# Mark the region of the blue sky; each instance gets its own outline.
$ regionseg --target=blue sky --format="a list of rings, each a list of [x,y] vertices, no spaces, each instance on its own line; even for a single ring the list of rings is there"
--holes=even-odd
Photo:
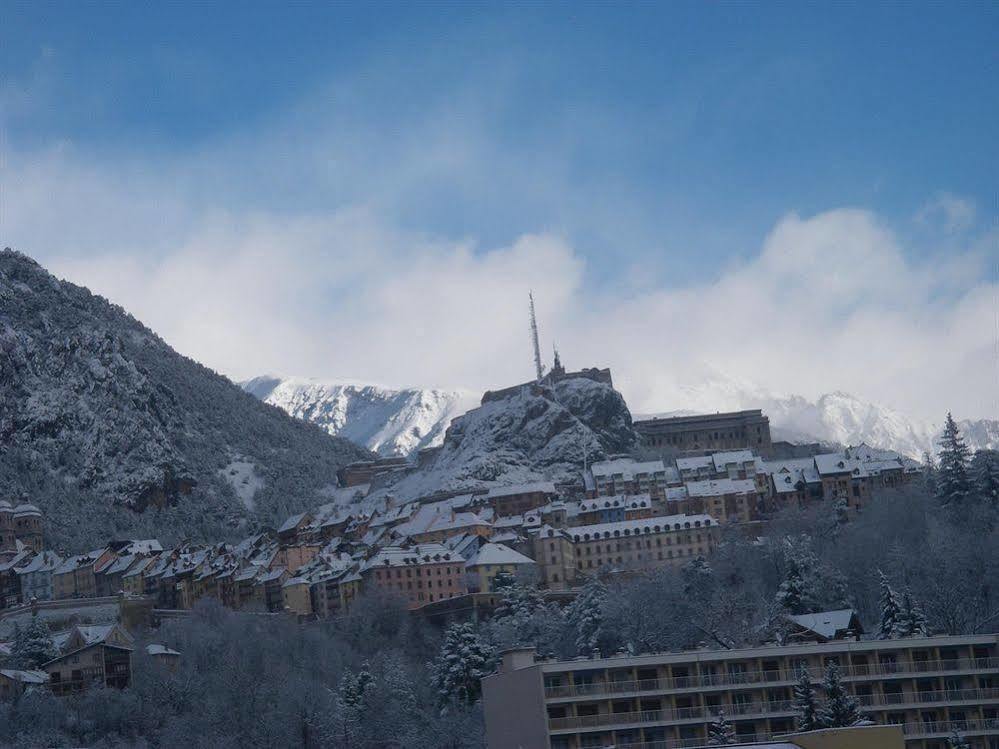
[[[570,327],[581,299],[616,310],[639,296],[711,286],[759,261],[768,236],[790,214],[806,218],[843,208],[860,209],[889,232],[910,273],[921,275],[947,261],[909,319],[945,298],[952,313],[970,293],[995,281],[996,176],[999,172],[999,5],[984,3],[946,4],[552,3],[106,4],[0,2],[0,113],[6,162],[5,239],[61,271],[85,270],[83,281],[129,305],[179,347],[207,359],[216,346],[157,307],[143,308],[150,278],[121,287],[96,271],[121,261],[163,269],[225,225],[247,244],[245,227],[265,223],[270,255],[301,266],[338,265],[338,274],[309,294],[283,299],[270,314],[322,317],[329,324],[365,317],[355,290],[379,291],[351,254],[328,238],[328,222],[362,215],[367,256],[384,252],[386,265],[436,258],[461,245],[481,264],[526,236],[558,238],[572,261],[567,307],[548,310],[554,324]],[[490,384],[484,372],[395,365],[390,354],[351,357],[345,340],[337,364],[328,350],[288,363],[289,351],[260,356],[237,347],[213,365],[241,377],[260,367],[327,376],[358,376],[382,380]],[[840,372],[802,382],[801,391],[817,392],[865,380]],[[305,255],[279,240],[303,231],[302,222],[316,222]],[[637,374],[650,401],[676,399]],[[767,386],[793,390],[795,384],[766,374]],[[986,338],[958,355],[980,359]],[[217,316],[220,337],[240,337]],[[911,393],[899,407],[913,408],[920,396]],[[974,407],[994,408],[983,392]]]

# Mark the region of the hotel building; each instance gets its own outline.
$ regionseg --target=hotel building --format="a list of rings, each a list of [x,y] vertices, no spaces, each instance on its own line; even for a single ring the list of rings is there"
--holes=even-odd
[[[795,730],[794,686],[801,668],[807,668],[818,688],[827,662],[837,661],[845,682],[867,718],[877,724],[902,726],[907,749],[945,749],[951,733],[957,729],[973,749],[999,749],[999,634],[880,640],[844,640],[733,650],[709,650],[565,661],[539,660],[533,648],[506,651],[498,672],[482,680],[489,749],[614,747],[618,749],[681,749],[706,745],[709,725],[720,709],[734,725],[740,742],[765,741]]]

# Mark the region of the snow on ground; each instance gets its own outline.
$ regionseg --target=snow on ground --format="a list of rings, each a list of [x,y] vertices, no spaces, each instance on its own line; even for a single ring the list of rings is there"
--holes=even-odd
[[[264,481],[256,472],[256,465],[241,455],[235,455],[230,463],[222,469],[218,473],[231,485],[241,502],[248,511],[253,511],[255,507],[255,494],[266,485]]]

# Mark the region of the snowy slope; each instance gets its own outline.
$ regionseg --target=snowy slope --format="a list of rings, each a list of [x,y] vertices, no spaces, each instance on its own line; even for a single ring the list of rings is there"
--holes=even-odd
[[[584,462],[600,460],[611,454],[628,453],[637,442],[630,414],[622,396],[609,385],[584,378],[567,378],[550,387],[525,387],[505,398],[489,401],[454,420],[446,433],[442,447],[420,467],[384,490],[397,499],[408,500],[442,490],[461,490],[548,480],[575,480]]]
[[[446,430],[452,419],[479,405],[479,396],[469,391],[387,387],[299,378],[281,378],[264,376],[241,383],[244,389],[267,403],[278,407],[295,417],[313,422],[332,435],[343,437],[386,456],[407,455],[417,450],[441,444]]]
[[[770,392],[748,383],[725,379],[713,379],[685,390],[692,408],[685,408],[683,413],[698,413],[755,408],[760,408],[769,416],[775,439],[786,439],[793,442],[819,441],[852,446],[864,442],[873,446],[888,448],[918,459],[926,452],[935,453],[943,423],[929,423],[910,418],[890,408],[876,404],[843,392],[826,393],[813,401],[798,395],[781,395]],[[959,420],[959,425],[971,449],[999,447],[999,421],[979,419],[975,420]]]

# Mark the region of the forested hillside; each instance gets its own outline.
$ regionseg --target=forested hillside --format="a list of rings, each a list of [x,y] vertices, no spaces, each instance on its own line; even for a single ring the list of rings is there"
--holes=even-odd
[[[220,538],[242,523],[279,520],[296,509],[315,503],[317,490],[334,482],[337,468],[369,452],[258,401],[222,376],[172,350],[163,340],[120,308],[78,286],[56,279],[28,257],[7,249],[0,254],[0,497],[29,499],[44,510],[51,545],[67,549],[89,548],[117,533],[138,533],[169,539],[185,536]]]

